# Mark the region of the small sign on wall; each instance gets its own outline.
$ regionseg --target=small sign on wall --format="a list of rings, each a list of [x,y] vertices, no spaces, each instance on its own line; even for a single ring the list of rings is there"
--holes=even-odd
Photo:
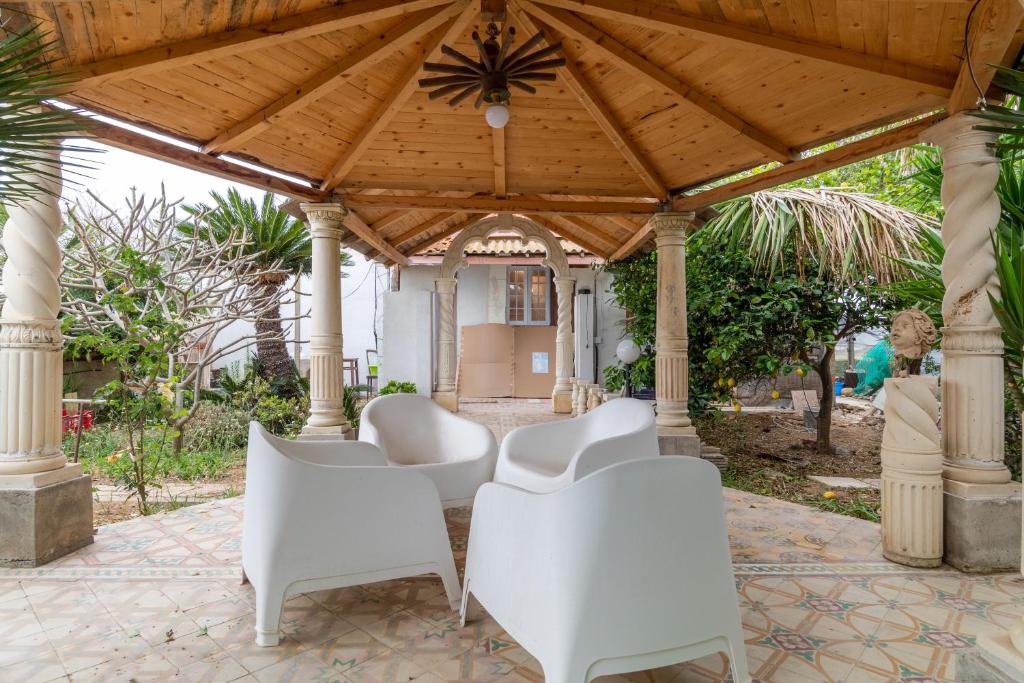
[[[549,356],[548,352],[532,352],[532,373],[537,374],[548,374],[549,370]]]

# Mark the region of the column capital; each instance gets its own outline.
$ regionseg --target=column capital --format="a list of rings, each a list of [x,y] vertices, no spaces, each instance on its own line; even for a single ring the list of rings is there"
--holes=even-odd
[[[974,163],[999,163],[991,145],[997,140],[997,134],[989,131],[977,130],[982,121],[966,112],[960,112],[927,129],[921,136],[922,141],[938,146],[942,149],[944,168],[948,169],[958,165]],[[992,122],[985,122],[986,125],[999,125]]]
[[[649,220],[649,224],[656,237],[656,243],[659,247],[665,244],[682,244],[680,240],[685,241],[686,232],[695,218],[695,212],[689,211],[687,212],[660,212],[653,214]]]
[[[435,290],[440,293],[453,293],[456,291],[457,281],[456,277],[442,277],[434,280]]]
[[[306,216],[313,237],[340,239],[342,224],[349,211],[341,202],[322,202],[320,203],[300,203],[300,208]]]
[[[554,276],[553,280],[556,286],[574,286],[577,280],[575,277],[565,276]]]

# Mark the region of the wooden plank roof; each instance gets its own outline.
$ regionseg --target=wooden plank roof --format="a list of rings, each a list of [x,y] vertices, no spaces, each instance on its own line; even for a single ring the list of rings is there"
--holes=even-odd
[[[508,127],[496,135],[470,101],[453,108],[417,87],[424,60],[437,60],[444,42],[471,54],[471,32],[484,27],[478,0],[124,0],[0,1],[10,31],[35,20],[56,39],[60,67],[74,79],[62,101],[171,136],[194,146],[185,150],[112,126],[95,126],[91,133],[101,141],[303,199],[339,196],[355,211],[349,244],[371,256],[394,263],[443,239],[487,212],[520,212],[604,258],[620,258],[643,245],[645,217],[659,207],[695,208],[912,143],[918,133],[945,113],[971,107],[978,95],[966,71],[965,36],[978,83],[987,90],[992,74],[988,64],[1011,64],[1023,41],[1021,0],[621,0],[508,0],[509,18],[523,40],[539,28],[549,43],[561,41],[568,63],[553,82],[538,82],[536,94],[515,93]],[[809,150],[868,131],[869,138],[813,156]],[[293,181],[240,166],[232,158],[289,175]],[[766,174],[723,182],[723,178],[755,168]]]

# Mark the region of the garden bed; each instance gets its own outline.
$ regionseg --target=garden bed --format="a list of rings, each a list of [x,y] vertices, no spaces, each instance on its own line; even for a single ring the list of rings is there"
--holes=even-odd
[[[832,442],[838,452],[828,455],[818,454],[815,449],[814,432],[805,430],[803,416],[786,412],[763,412],[732,414],[712,413],[697,420],[697,430],[705,444],[720,448],[729,461],[722,477],[724,486],[808,505],[877,522],[881,496],[876,489],[832,489],[807,477],[815,475],[850,477],[860,479],[879,479],[881,470],[879,450],[884,422],[882,418],[866,415],[864,411],[842,406],[833,415]]]

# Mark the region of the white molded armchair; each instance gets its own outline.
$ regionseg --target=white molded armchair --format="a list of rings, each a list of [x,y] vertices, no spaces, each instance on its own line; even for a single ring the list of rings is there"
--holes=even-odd
[[[394,394],[375,398],[364,407],[360,418],[359,441],[373,444],[382,450],[390,465],[408,468],[422,473],[433,480],[444,507],[471,504],[478,488],[492,479],[498,450],[494,435],[488,427],[453,414],[428,397],[411,394]]]
[[[242,555],[243,573],[256,590],[256,645],[278,645],[280,617],[285,599],[294,594],[433,573],[441,576],[452,609],[458,612],[460,589],[443,514],[433,482],[418,472],[389,466],[382,452],[370,444],[351,441],[288,441],[269,434],[255,421],[250,426],[247,463]]]
[[[539,493],[558,490],[601,468],[627,460],[660,456],[654,412],[650,404],[631,398],[613,399],[576,418],[556,422],[520,427],[511,431],[502,442],[494,478],[494,482],[505,483]]]
[[[602,469],[555,493],[538,494],[495,483],[480,488],[473,509],[462,606],[464,623],[473,598],[517,641],[541,663],[546,683],[585,683],[596,677],[665,666],[722,651],[728,654],[735,683],[750,682],[726,531],[724,507],[718,470],[710,463],[695,458],[668,456],[625,462]]]

